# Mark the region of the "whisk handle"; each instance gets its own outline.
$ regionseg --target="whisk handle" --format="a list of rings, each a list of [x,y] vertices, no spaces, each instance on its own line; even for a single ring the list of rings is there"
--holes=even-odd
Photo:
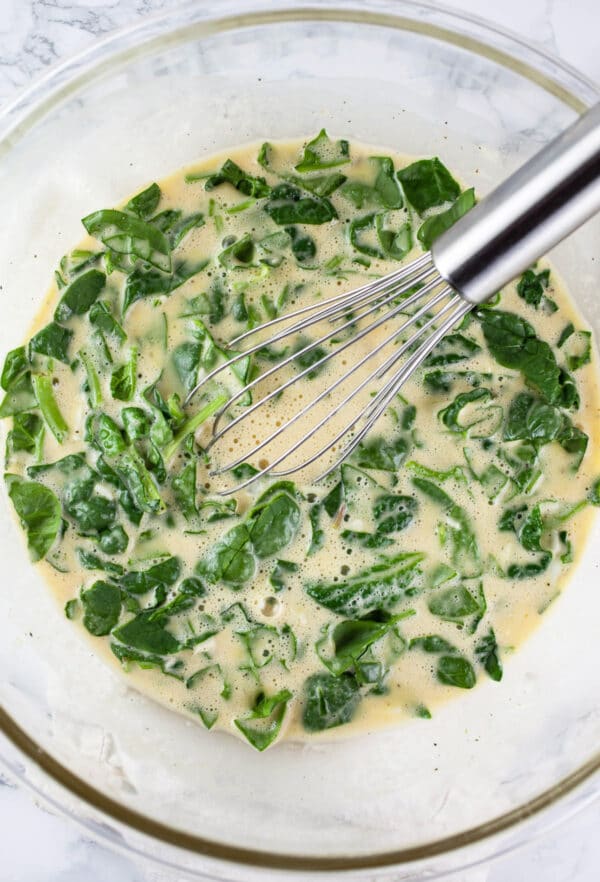
[[[594,214],[600,210],[600,103],[579,118],[576,122],[534,156],[435,241],[431,249],[434,262],[442,277],[468,301],[478,304],[486,300]]]

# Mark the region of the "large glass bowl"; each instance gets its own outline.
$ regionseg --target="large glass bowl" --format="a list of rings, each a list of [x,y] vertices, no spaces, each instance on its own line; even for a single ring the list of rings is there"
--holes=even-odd
[[[3,582],[0,594],[0,628],[2,753],[10,771],[99,837],[197,877],[257,879],[269,874],[358,871],[372,878],[428,878],[485,859],[523,841],[596,795],[600,762],[600,590],[600,530],[597,525],[572,583],[522,650],[508,662],[502,685],[488,683],[440,709],[429,723],[419,720],[363,738],[310,745],[284,744],[260,756],[230,736],[210,734],[129,689],[125,680],[103,665],[56,606],[29,559],[5,500],[0,505]],[[400,0],[222,1],[194,3],[120,33],[50,73],[1,116],[0,349],[4,352],[22,338],[62,253],[80,237],[80,217],[207,153],[248,141],[312,134],[324,126],[332,133],[419,154],[437,153],[482,195],[599,97],[594,87],[574,71],[499,30],[466,16]],[[557,249],[554,258],[589,321],[600,331],[600,263],[594,261],[600,228],[594,221]]]

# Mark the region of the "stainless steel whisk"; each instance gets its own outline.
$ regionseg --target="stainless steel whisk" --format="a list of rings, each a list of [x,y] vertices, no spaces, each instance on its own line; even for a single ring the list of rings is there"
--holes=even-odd
[[[414,325],[416,331],[327,412],[308,433],[301,430],[296,440],[272,461],[226,493],[240,490],[264,475],[285,476],[311,465],[347,435],[351,436],[334,462],[318,478],[323,478],[349,456],[385,412],[401,388],[439,342],[475,306],[481,304],[600,209],[600,105],[594,106],[436,240],[431,251],[381,278],[351,290],[282,315],[256,327],[230,342],[230,350],[249,338],[284,322],[292,322],[269,338],[261,340],[208,373],[187,396],[186,405],[205,384],[236,362],[320,323],[329,322],[329,330],[270,367],[239,390],[215,414],[210,448],[248,417],[305,376],[336,357],[369,334],[414,307],[415,311],[323,390],[255,446],[210,474],[221,474],[248,460],[303,418],[316,405]],[[261,382],[346,330],[351,336],[236,415],[226,426],[219,428],[223,415]],[[292,467],[277,469],[374,381],[383,381],[375,395],[311,456]],[[360,321],[372,316],[374,320],[352,332]]]

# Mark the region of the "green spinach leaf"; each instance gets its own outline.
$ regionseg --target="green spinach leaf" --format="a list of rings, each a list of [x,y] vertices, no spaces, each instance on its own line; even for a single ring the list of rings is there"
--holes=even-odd
[[[413,588],[415,578],[420,571],[417,567],[424,557],[422,553],[408,552],[389,557],[339,582],[309,582],[305,587],[307,594],[318,604],[338,614],[351,618],[360,618],[376,609],[389,610],[405,597],[410,595]]]
[[[121,610],[121,596],[118,587],[105,581],[96,581],[92,586],[81,593],[81,600],[84,610],[83,623],[88,632],[96,636],[103,636],[109,634],[119,621]]]
[[[112,252],[145,261],[167,273],[171,271],[171,248],[168,238],[155,226],[139,218],[114,209],[105,209],[92,213],[81,220],[88,234],[103,242]]]
[[[91,269],[76,278],[65,290],[54,313],[55,322],[64,322],[69,320],[72,316],[85,314],[96,301],[106,282],[105,274],[95,269]]]
[[[345,139],[334,142],[330,140],[325,129],[321,129],[317,136],[305,145],[303,158],[295,167],[298,172],[303,173],[321,170],[346,164],[350,161],[349,143]]]
[[[397,172],[397,176],[401,183],[408,201],[421,214],[428,209],[454,200],[460,195],[460,187],[448,170],[437,157],[429,159],[420,160]]]
[[[304,706],[302,719],[305,730],[313,732],[321,731],[350,722],[354,715],[360,699],[360,687],[355,677],[350,674],[335,676],[329,673],[321,673],[313,675],[307,679],[304,689]]]
[[[45,557],[53,545],[60,531],[62,522],[62,515],[60,502],[57,496],[48,488],[37,482],[23,480],[18,475],[5,474],[5,481],[7,485],[8,494],[14,506],[23,528],[27,536],[27,543],[31,558],[35,562]]]

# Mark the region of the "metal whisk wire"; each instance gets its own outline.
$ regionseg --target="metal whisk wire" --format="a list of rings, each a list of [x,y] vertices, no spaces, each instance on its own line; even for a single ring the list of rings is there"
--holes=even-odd
[[[306,468],[350,433],[351,438],[320,478],[330,473],[353,451],[388,408],[402,386],[445,335],[476,305],[484,302],[600,209],[600,103],[586,113],[438,238],[429,252],[386,276],[323,301],[318,301],[277,317],[242,334],[229,344],[229,349],[284,322],[289,323],[270,338],[237,353],[208,373],[186,397],[185,404],[218,374],[255,353],[318,323],[329,322],[331,329],[285,357],[235,393],[215,415],[212,445],[287,388],[390,321],[417,306],[403,323],[265,439],[231,463],[214,470],[211,475],[230,470],[272,442],[388,346],[398,342],[404,331],[416,324],[416,331],[319,420],[318,424],[251,477],[220,495],[238,491],[267,473],[282,476]],[[219,432],[215,429],[228,409],[261,382],[328,341],[345,329],[351,336],[247,408]],[[365,406],[332,438],[301,464],[277,471],[276,467],[299,449],[374,380],[383,380],[389,372],[393,373]],[[353,333],[353,326],[380,311],[384,313]],[[397,364],[404,354],[408,356],[402,366]]]
[[[308,466],[333,447],[364,418],[365,425],[348,447],[344,457],[357,445],[388,405],[395,393],[389,394],[399,374],[397,370],[370,402],[356,412],[350,422],[314,454],[299,465],[279,471],[275,468],[297,451],[372,382],[386,376],[406,353],[458,303],[464,304],[441,279],[428,253],[394,273],[349,292],[304,307],[249,330],[229,343],[230,348],[284,321],[293,322],[272,336],[240,352],[208,373],[189,395],[187,401],[212,379],[235,363],[309,327],[327,321],[332,327],[303,347],[286,356],[234,393],[214,417],[213,434],[206,449],[210,448],[247,418],[301,379],[339,355],[374,331],[403,314],[408,317],[322,391],[253,447],[234,460],[212,470],[212,476],[230,471],[265,448],[385,349],[399,339],[406,330],[417,324],[416,332],[370,372],[312,427],[310,433],[296,440],[272,461],[232,489],[224,491],[222,495],[241,490],[264,475],[284,476]],[[345,330],[351,329],[364,319],[384,310],[381,314],[334,348],[277,386],[232,419],[225,427],[217,430],[218,422],[232,406],[260,383]],[[465,312],[454,310],[449,320],[453,325]],[[414,306],[418,307],[413,313],[407,312]]]

